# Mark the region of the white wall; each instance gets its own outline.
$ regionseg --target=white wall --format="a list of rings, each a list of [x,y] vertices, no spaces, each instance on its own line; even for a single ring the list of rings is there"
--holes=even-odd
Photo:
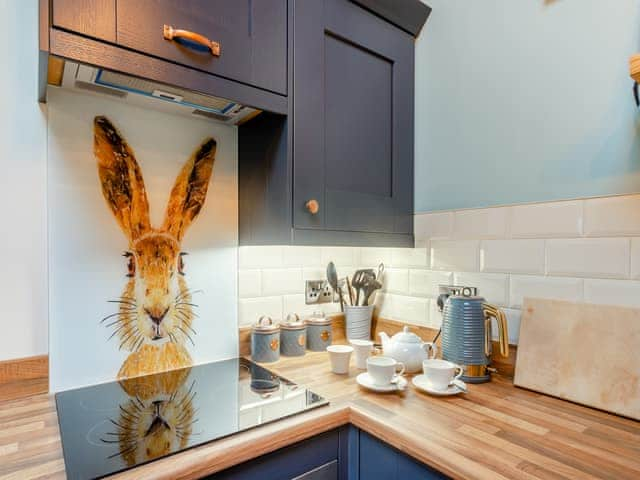
[[[638,109],[634,104],[628,70],[628,57],[640,50],[640,3],[636,0],[423,0],[434,8],[416,46],[416,83],[415,210],[419,212],[491,206],[640,192],[640,134],[638,128]]]
[[[93,118],[102,114],[113,122],[133,150],[142,172],[149,201],[152,227],[161,227],[170,191],[178,173],[195,148],[207,137],[212,137],[218,142],[212,177],[204,206],[184,237],[181,246],[190,255],[185,258],[187,287],[203,291],[193,296],[198,316],[193,323],[195,345],[186,344],[195,364],[237,356],[238,347],[237,310],[237,251],[238,246],[237,177],[237,128],[214,123],[205,119],[183,117],[130,105],[111,98],[50,88],[48,95],[49,120],[48,151],[48,198],[50,289],[49,304],[50,344],[50,384],[53,391],[115,379],[118,371],[128,352],[118,350],[118,338],[109,338],[113,330],[100,323],[102,318],[117,311],[117,307],[107,301],[119,297],[126,283],[126,264],[121,253],[128,249],[128,241],[118,226],[103,197],[93,150]]]
[[[0,115],[0,216],[3,225],[0,246],[0,354],[0,361],[10,359],[47,353],[47,284],[46,237],[46,115],[37,100],[37,66],[38,40],[37,36],[38,0],[0,0],[0,63],[3,72],[0,76],[1,107]]]

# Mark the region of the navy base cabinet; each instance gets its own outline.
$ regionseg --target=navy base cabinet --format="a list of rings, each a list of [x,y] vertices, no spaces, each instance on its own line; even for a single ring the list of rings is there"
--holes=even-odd
[[[440,480],[450,478],[413,459],[380,440],[352,426],[345,426],[271,453],[211,476],[207,480],[388,480]]]

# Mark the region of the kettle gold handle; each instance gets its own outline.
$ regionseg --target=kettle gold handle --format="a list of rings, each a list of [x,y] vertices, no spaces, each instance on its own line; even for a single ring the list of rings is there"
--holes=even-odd
[[[488,356],[491,350],[490,349],[491,340],[490,327],[491,318],[495,318],[498,326],[500,353],[503,357],[508,357],[509,351],[507,323],[506,316],[502,310],[490,304],[484,304],[483,306],[485,317],[485,352]]]

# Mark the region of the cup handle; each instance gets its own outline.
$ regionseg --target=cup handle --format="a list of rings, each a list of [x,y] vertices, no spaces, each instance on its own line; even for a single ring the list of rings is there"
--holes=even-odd
[[[399,365],[401,368],[399,372],[397,370],[396,372],[396,376],[402,376],[405,372],[405,367],[404,363],[400,362],[397,362],[395,367],[397,369]]]
[[[434,343],[426,342],[422,344],[422,348],[427,352],[428,359],[432,359],[436,357],[438,350],[438,346]]]
[[[459,371],[454,377],[452,381],[452,383],[457,380],[463,375],[464,371],[463,367],[456,365],[456,367]]]

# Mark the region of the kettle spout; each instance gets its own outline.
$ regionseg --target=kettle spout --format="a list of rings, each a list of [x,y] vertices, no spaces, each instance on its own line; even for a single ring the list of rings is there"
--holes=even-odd
[[[383,349],[385,348],[389,345],[390,339],[388,335],[384,332],[380,332],[379,335],[381,339],[381,343],[383,347]]]

